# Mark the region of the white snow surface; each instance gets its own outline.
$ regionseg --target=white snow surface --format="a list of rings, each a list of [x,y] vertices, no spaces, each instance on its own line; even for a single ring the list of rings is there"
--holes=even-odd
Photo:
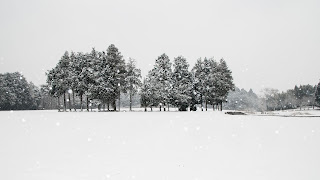
[[[143,180],[238,180],[320,180],[320,118],[312,117],[244,116],[237,116],[227,115],[222,112],[113,112],[71,112],[43,111],[12,111],[10,112],[0,112],[0,179],[7,180],[122,180],[130,179]]]

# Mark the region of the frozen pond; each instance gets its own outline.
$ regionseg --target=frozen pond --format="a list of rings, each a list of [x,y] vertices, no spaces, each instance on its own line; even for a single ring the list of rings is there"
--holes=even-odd
[[[264,180],[276,179],[283,180],[289,180],[302,179],[315,180],[320,178],[320,118],[300,117],[236,116],[226,115],[221,112],[125,112],[118,113],[112,112],[95,113],[85,112],[59,113],[55,111],[16,111],[12,112],[0,112],[0,179],[9,180],[126,180],[196,180],[223,179]]]

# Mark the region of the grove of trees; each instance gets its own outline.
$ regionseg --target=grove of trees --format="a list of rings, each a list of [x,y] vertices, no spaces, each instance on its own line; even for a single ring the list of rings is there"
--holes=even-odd
[[[165,54],[163,54],[156,59],[154,67],[149,72],[143,83],[141,90],[141,105],[146,108],[159,106],[161,111],[163,106],[163,110],[166,111],[166,106],[169,111],[169,105],[175,106],[181,111],[186,111],[189,106],[191,110],[196,110],[195,104],[200,104],[203,112],[203,103],[207,111],[207,104],[219,106],[222,111],[222,103],[225,102],[229,91],[233,90],[234,86],[231,72],[228,68],[226,62],[222,59],[217,63],[213,58],[209,59],[205,58],[204,60],[198,59],[194,67],[189,72],[189,65],[187,61],[184,57],[180,56],[174,59],[173,70],[169,57]]]
[[[135,61],[132,59],[126,64],[121,54],[114,45],[110,45],[106,51],[107,52],[98,52],[93,48],[91,52],[84,54],[71,52],[70,56],[67,50],[56,66],[47,73],[47,83],[49,87],[49,93],[54,97],[58,98],[63,97],[63,111],[66,111],[66,102],[68,101],[70,111],[72,110],[71,106],[71,93],[73,96],[73,106],[75,106],[74,100],[76,95],[80,97],[80,109],[83,110],[83,97],[86,97],[86,108],[88,112],[94,101],[98,101],[99,107],[98,105],[99,110],[105,110],[105,106],[109,111],[111,106],[112,110],[116,111],[116,100],[120,98],[121,92],[129,92],[131,98],[133,96],[137,93],[138,88],[141,84],[140,79],[141,75],[140,70],[136,68]],[[65,99],[68,94],[68,100]]]
[[[63,100],[62,110],[67,112],[67,106],[69,107],[69,111],[76,110],[75,94],[80,100],[80,109],[83,110],[83,97],[85,97],[87,112],[94,102],[99,103],[98,110],[105,110],[105,105],[110,110],[116,111],[116,101],[120,102],[121,93],[129,94],[130,111],[132,106],[132,99],[138,92],[140,95],[140,103],[145,109],[159,106],[160,110],[169,110],[170,105],[176,107],[181,111],[186,111],[189,106],[191,110],[196,110],[195,104],[205,104],[206,111],[208,104],[219,106],[222,111],[222,103],[225,102],[228,92],[234,88],[232,74],[223,58],[218,62],[212,58],[201,60],[200,58],[190,72],[189,65],[186,59],[181,56],[175,58],[172,64],[168,56],[164,53],[156,59],[153,69],[150,70],[146,78],[141,83],[141,70],[137,68],[135,60],[131,59],[126,63],[118,49],[112,43],[105,52],[99,52],[94,49],[89,53],[83,53],[65,52],[56,66],[47,73],[47,84],[49,88],[48,93],[53,97],[57,98],[59,103],[61,97]],[[58,104],[59,110],[62,105]]]

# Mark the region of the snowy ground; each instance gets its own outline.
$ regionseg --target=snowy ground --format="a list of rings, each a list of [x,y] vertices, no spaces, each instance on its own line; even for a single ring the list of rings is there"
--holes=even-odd
[[[113,112],[94,113],[88,112],[59,113],[55,111],[16,111],[12,112],[0,112],[0,179],[7,180],[137,180],[200,180],[204,179],[257,180],[313,180],[320,179],[320,118],[312,117],[241,116],[233,116],[218,112],[123,112],[119,113]]]

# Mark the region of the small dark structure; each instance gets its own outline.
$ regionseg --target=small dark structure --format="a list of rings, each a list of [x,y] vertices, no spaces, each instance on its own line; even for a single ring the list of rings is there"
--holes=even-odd
[[[235,115],[248,115],[242,112],[227,112],[224,114]]]

